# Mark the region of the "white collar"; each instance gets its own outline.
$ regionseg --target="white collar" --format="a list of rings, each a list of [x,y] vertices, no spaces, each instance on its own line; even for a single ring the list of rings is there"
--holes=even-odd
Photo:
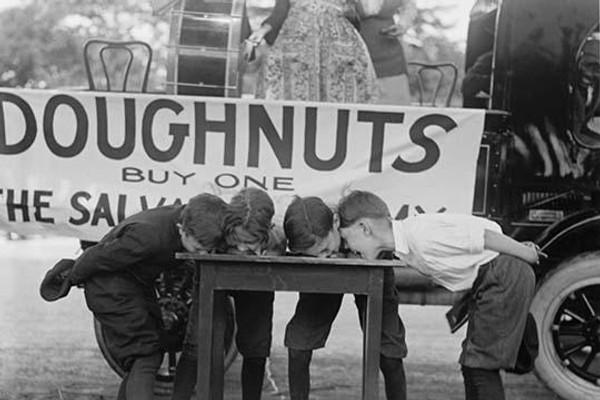
[[[394,239],[395,251],[404,254],[409,254],[409,249],[404,227],[401,221],[396,220],[392,220],[392,231]]]

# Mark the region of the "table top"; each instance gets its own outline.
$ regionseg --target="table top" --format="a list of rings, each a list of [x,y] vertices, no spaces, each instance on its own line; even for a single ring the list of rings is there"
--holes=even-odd
[[[398,263],[391,260],[369,260],[358,258],[326,258],[299,256],[259,256],[241,255],[219,254],[203,254],[187,252],[179,252],[175,254],[177,259],[189,259],[208,262],[217,262],[220,264],[267,264],[271,267],[275,267],[279,265],[319,266],[339,266],[375,268],[398,266]]]

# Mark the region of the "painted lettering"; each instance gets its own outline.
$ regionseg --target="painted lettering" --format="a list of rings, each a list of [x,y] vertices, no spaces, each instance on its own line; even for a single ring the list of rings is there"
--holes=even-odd
[[[124,104],[124,136],[122,144],[118,148],[111,145],[108,139],[108,121],[106,97],[96,97],[97,121],[97,130],[98,128],[97,139],[98,147],[101,153],[108,158],[117,160],[121,160],[127,158],[133,153],[135,146],[136,114],[135,103],[135,99],[131,98],[126,98],[123,100]]]
[[[448,116],[440,114],[430,114],[420,118],[410,127],[409,134],[411,141],[425,150],[425,154],[421,161],[411,162],[406,161],[399,155],[392,164],[392,167],[397,170],[408,173],[416,173],[424,171],[434,166],[440,158],[440,149],[437,143],[432,139],[425,136],[425,129],[431,126],[437,126],[445,130],[446,133],[457,127],[456,122]]]
[[[328,160],[324,160],[318,157],[316,153],[317,147],[317,107],[307,107],[306,112],[305,143],[304,152],[304,158],[307,165],[312,168],[318,171],[330,171],[339,168],[345,160],[347,152],[348,131],[349,123],[349,110],[338,110],[337,117],[336,140],[335,151],[332,157]]]
[[[35,139],[37,131],[37,125],[34,113],[28,103],[20,97],[11,93],[0,93],[0,154],[10,155],[19,154],[27,150],[33,143]],[[21,112],[25,122],[25,127],[22,138],[14,144],[9,144],[7,136],[6,125],[4,110],[4,103],[10,103],[17,107]]]
[[[293,130],[294,108],[290,106],[283,106],[283,110],[281,136],[277,131],[273,123],[263,105],[257,105],[251,104],[249,107],[249,136],[248,159],[248,167],[259,167],[260,132],[262,131],[264,135],[271,147],[281,167],[285,169],[290,169],[292,165],[293,135]]]
[[[78,100],[71,96],[67,95],[56,95],[51,98],[46,105],[44,112],[44,119],[43,124],[44,136],[48,147],[55,155],[65,158],[70,158],[79,154],[86,146],[88,135],[88,120],[86,112],[83,106]],[[57,141],[54,130],[55,115],[56,111],[60,106],[65,106],[69,108],[73,111],[76,120],[75,129],[75,136],[73,141],[69,146],[64,146]],[[61,126],[61,129],[69,129],[64,126]]]
[[[225,135],[223,164],[226,166],[235,166],[236,123],[236,104],[225,104],[225,121],[220,121],[208,120],[206,114],[206,103],[202,102],[194,102],[195,118],[195,137],[194,160],[194,164],[199,164],[204,165],[206,162],[207,132],[222,133]]]
[[[146,108],[143,116],[142,127],[142,138],[143,146],[147,154],[152,160],[160,162],[167,162],[172,160],[177,157],[181,150],[185,141],[185,137],[189,135],[189,124],[185,124],[173,123],[169,124],[169,135],[173,137],[171,144],[167,150],[160,150],[156,145],[154,141],[152,128],[154,119],[157,113],[163,109],[171,110],[177,115],[183,110],[183,106],[175,101],[168,99],[159,99],[151,102]]]

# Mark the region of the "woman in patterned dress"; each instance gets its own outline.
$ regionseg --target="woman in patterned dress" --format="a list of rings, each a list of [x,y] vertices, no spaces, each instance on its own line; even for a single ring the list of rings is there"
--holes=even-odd
[[[317,101],[343,103],[373,103],[378,93],[375,72],[367,48],[358,32],[346,16],[355,12],[355,0],[277,0],[272,13],[248,39],[257,44],[264,38],[272,46],[264,59],[258,76],[256,97],[267,99]]]

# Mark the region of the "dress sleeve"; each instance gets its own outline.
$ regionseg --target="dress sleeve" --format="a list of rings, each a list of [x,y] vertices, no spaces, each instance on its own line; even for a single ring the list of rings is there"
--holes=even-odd
[[[263,25],[268,23],[273,29],[265,36],[265,40],[269,45],[273,44],[287,16],[290,6],[289,0],[276,0],[275,5],[269,17],[263,21]]]
[[[145,259],[152,256],[156,246],[153,245],[152,232],[137,224],[131,224],[115,230],[111,232],[97,244],[85,250],[78,258],[75,263],[71,276],[71,280],[73,284],[80,284],[90,277],[100,273],[107,273],[120,271]]]

